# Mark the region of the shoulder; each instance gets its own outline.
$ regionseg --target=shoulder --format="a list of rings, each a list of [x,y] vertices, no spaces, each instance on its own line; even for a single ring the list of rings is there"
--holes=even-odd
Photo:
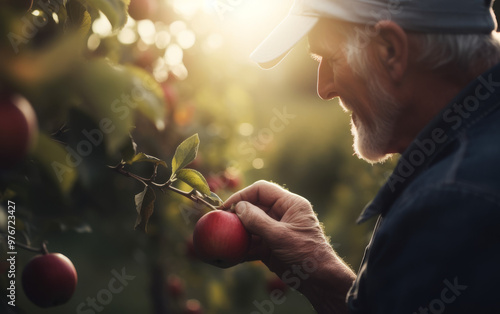
[[[456,139],[434,157],[434,161],[404,190],[398,201],[399,205],[410,201],[409,199],[422,197],[421,193],[430,196],[433,192],[445,190],[449,193],[461,194],[478,194],[491,199],[500,200],[500,109],[489,115],[477,123],[459,133]]]
[[[476,312],[487,313],[491,310],[500,308],[500,304],[496,295],[500,273],[497,266],[500,261],[500,230],[498,226],[500,218],[500,201],[485,197],[480,193],[476,193],[455,184],[439,184],[421,189],[405,202],[401,202],[383,217],[372,239],[360,276],[364,278],[361,297],[366,297],[367,304],[372,304],[377,310],[372,313],[419,313],[420,308],[430,308],[432,302],[443,304],[453,313],[471,313]],[[450,292],[450,284],[458,286],[462,289],[455,294]],[[452,298],[457,301],[447,305],[442,298],[446,288],[446,301]],[[392,300],[384,305],[380,300]]]
[[[494,220],[496,224],[500,218],[500,123],[496,123],[500,117],[500,110],[498,114],[490,115],[480,123],[461,132],[457,137],[446,149],[439,153],[431,165],[417,177],[405,188],[386,213],[385,224],[392,233],[401,228],[405,229],[409,223],[417,227],[420,221],[428,227],[433,224],[439,224],[441,231],[446,231],[447,227],[464,228],[463,224],[467,224],[467,230],[475,230]],[[414,227],[408,229],[416,231]]]
[[[497,313],[500,306],[496,293],[500,275],[498,268],[500,261],[500,178],[500,110],[487,104],[448,128],[446,141],[435,141],[444,145],[427,142],[425,137],[403,156],[398,165],[398,174],[409,174],[403,178],[412,178],[399,189],[384,189],[382,195],[391,202],[378,201],[386,205],[365,255],[358,277],[350,296],[350,305],[353,313],[424,313],[438,309],[453,313]],[[418,172],[411,168],[412,155],[414,163],[423,165]],[[438,124],[428,128],[426,136],[439,128]],[[426,154],[410,154],[418,149]]]
[[[494,295],[500,276],[497,266],[500,260],[500,175],[500,127],[493,123],[485,123],[461,133],[454,143],[409,185],[403,191],[383,217],[373,237],[366,260],[365,271],[371,275],[366,277],[365,287],[369,292],[367,296],[387,297],[391,294],[398,295],[401,291],[405,291],[399,300],[387,307],[381,306],[386,310],[397,308],[417,312],[420,307],[426,308],[433,300],[439,301],[442,293],[452,282],[467,289],[452,305],[446,305],[460,313],[474,312],[474,305],[484,314],[494,308],[500,308],[500,304]],[[370,301],[376,304],[376,299]]]

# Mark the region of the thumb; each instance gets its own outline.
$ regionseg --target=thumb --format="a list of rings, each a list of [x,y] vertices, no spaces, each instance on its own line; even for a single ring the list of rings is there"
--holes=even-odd
[[[266,234],[275,229],[273,229],[278,223],[278,222],[266,214],[263,210],[256,206],[248,202],[244,201],[239,201],[235,207],[235,211],[238,216],[247,230],[252,234],[266,238]]]

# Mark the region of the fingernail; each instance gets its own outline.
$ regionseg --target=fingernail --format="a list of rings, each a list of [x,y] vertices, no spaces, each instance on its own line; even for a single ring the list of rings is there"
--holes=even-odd
[[[246,202],[238,202],[235,207],[235,211],[238,216],[241,216],[247,208],[247,206]]]

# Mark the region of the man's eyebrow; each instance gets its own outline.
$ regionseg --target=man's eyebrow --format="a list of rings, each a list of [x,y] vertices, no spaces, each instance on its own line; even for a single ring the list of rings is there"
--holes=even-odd
[[[307,45],[307,51],[311,58],[316,61],[319,62],[323,59],[322,58],[321,54],[312,47],[310,42],[308,42]]]

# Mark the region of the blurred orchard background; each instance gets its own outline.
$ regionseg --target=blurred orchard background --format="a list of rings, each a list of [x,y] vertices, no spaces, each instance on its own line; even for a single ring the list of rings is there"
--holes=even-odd
[[[197,219],[208,210],[172,193],[159,193],[147,233],[133,229],[137,214],[133,197],[142,191],[143,185],[109,169],[107,165],[115,165],[132,149],[131,135],[139,152],[158,157],[170,164],[176,145],[197,132],[201,142],[197,159],[189,166],[203,173],[213,191],[224,198],[259,179],[271,180],[310,200],[338,252],[356,270],[371,234],[373,222],[357,226],[354,221],[383,183],[395,161],[373,166],[357,159],[353,154],[348,115],[342,111],[335,100],[327,102],[318,99],[315,88],[317,63],[308,57],[305,39],[277,68],[265,72],[249,60],[250,52],[287,13],[293,1],[239,0],[130,0],[98,0],[0,0],[0,91],[4,94],[20,94],[30,102],[38,118],[38,135],[28,156],[17,164],[0,166],[0,232],[7,233],[7,200],[16,201],[16,240],[37,247],[46,240],[49,251],[62,253],[73,261],[79,276],[76,292],[67,304],[43,310],[30,303],[24,295],[20,283],[22,268],[35,255],[18,247],[16,309],[6,305],[7,274],[8,268],[5,241],[1,242],[0,271],[2,313],[314,313],[306,299],[294,290],[284,288],[261,262],[246,263],[224,270],[199,262],[192,250],[191,234]],[[123,271],[130,278],[117,290],[110,292],[109,282]],[[270,305],[270,292],[277,288],[286,290],[280,304]],[[142,165],[135,168],[136,173],[151,173],[152,169]],[[168,178],[169,169],[161,170],[158,176]]]

